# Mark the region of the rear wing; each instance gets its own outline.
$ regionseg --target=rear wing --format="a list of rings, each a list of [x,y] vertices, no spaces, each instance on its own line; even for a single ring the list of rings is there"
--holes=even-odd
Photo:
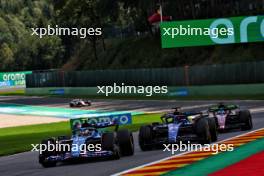
[[[125,113],[127,114],[121,114],[105,116],[86,117],[80,118],[74,118],[70,119],[70,126],[72,131],[76,130],[77,128],[88,127],[93,127],[98,129],[114,128],[114,130],[117,130],[119,126],[119,125],[123,125],[132,124],[132,117],[130,113]]]
[[[209,111],[208,109],[209,112],[213,112],[217,111],[221,109],[226,110],[232,110],[237,109],[240,107],[238,105],[230,104],[226,105],[225,105],[221,107],[218,105],[213,106],[209,107]]]
[[[99,129],[111,127],[114,127],[114,131],[117,131],[119,127],[119,123],[116,121],[111,121],[113,122],[110,121],[108,122],[102,122],[94,124],[93,124],[95,128]]]
[[[84,123],[84,125],[79,127],[78,126],[74,126],[72,130],[72,134],[76,134],[77,131],[84,131],[88,129],[97,129],[99,131],[117,131],[119,126],[117,123],[111,122],[101,122],[103,123],[92,124]],[[115,128],[112,128],[113,127]]]

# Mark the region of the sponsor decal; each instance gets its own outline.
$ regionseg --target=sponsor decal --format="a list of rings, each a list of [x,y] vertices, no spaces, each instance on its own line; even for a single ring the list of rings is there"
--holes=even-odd
[[[15,87],[17,86],[22,87],[20,86],[25,87],[26,85],[26,74],[32,74],[32,71],[25,71],[23,72],[8,72],[0,73],[0,87]]]
[[[65,90],[63,89],[53,89],[48,91],[51,93],[49,94],[54,95],[64,95],[65,94]]]
[[[241,17],[236,17],[215,19],[195,20],[181,21],[167,22],[163,22],[160,24],[162,43],[162,48],[184,47],[187,46],[200,46],[222,44],[244,43],[253,42],[264,42],[264,16],[243,16]]]
[[[173,91],[169,93],[169,96],[188,96],[189,94],[188,89],[184,88],[183,88],[181,89],[180,89]]]
[[[0,87],[8,87],[14,85],[14,82],[8,81],[2,81],[4,82],[0,82]]]
[[[109,122],[117,122],[119,125],[132,124],[132,117],[130,113],[125,113],[127,114],[121,114],[105,116],[90,117],[86,118],[82,118],[70,119],[70,123],[71,127],[72,130],[76,123],[82,124],[86,122],[90,123],[94,123]]]

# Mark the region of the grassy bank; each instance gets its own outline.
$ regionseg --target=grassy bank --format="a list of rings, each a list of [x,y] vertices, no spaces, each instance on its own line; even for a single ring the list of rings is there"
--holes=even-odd
[[[54,136],[67,135],[71,134],[69,122],[60,122],[58,123],[45,124],[37,125],[33,125],[16,127],[4,128],[0,129],[0,156],[8,155],[28,151],[30,151],[32,148],[31,144],[38,144],[42,139]],[[133,124],[121,126],[120,128],[126,128],[132,131],[137,131],[141,125],[152,122],[160,120],[160,114],[149,114],[147,115],[141,115],[133,116]]]

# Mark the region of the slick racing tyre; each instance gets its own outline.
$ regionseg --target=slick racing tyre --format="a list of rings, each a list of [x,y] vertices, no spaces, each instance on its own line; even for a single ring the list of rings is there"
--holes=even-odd
[[[203,118],[199,119],[196,123],[196,130],[197,136],[198,136],[200,140],[199,139],[199,143],[204,144],[210,144],[211,142],[210,128],[209,127],[208,120],[206,118]]]
[[[121,155],[124,156],[130,156],[134,154],[134,142],[132,133],[125,129],[126,130],[121,130],[117,132],[117,137],[120,150]]]
[[[211,141],[214,142],[216,142],[218,139],[218,133],[216,123],[215,118],[208,118],[208,123],[211,137]]]
[[[91,106],[91,102],[87,100],[85,102],[87,106]]]
[[[113,157],[111,158],[115,159],[119,159],[120,157],[120,150],[118,146],[116,144],[116,139],[114,133],[110,132],[106,133],[103,133],[102,138],[102,150],[111,151],[113,152]]]
[[[249,110],[242,110],[244,111],[240,111],[239,116],[240,122],[243,123],[245,123],[241,126],[241,130],[251,130],[253,128],[252,119],[251,115]]]
[[[39,162],[42,166],[46,168],[49,167],[55,167],[57,162],[56,161],[48,160],[47,159],[48,157],[56,155],[56,151],[55,150],[51,151],[47,149],[48,147],[48,145],[55,145],[55,140],[50,138],[51,139],[48,139],[42,140],[41,145],[46,146],[46,150],[41,153],[39,153]]]
[[[147,151],[152,149],[152,131],[151,126],[141,126],[140,130],[139,131],[139,145],[142,151]]]

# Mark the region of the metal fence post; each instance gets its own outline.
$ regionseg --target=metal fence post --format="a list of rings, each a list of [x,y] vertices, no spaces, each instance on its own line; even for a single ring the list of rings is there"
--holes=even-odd
[[[184,67],[184,73],[185,81],[185,85],[188,86],[190,85],[189,78],[189,67],[190,66],[186,65]]]

